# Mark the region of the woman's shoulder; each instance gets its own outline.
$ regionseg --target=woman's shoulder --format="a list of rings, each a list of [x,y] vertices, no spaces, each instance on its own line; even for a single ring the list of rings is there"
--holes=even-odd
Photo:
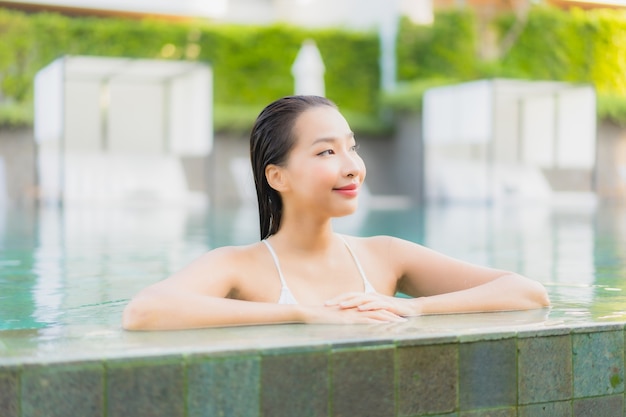
[[[406,241],[402,239],[395,237],[387,235],[378,235],[365,237],[351,236],[345,235],[344,237],[348,243],[354,242],[354,243],[367,249],[375,250],[379,250],[387,248],[397,244],[401,244]]]
[[[261,241],[243,245],[236,245],[222,246],[211,250],[210,253],[212,252],[216,254],[216,256],[228,257],[235,258],[244,256],[249,256],[257,253],[262,250],[264,245]]]
[[[384,259],[392,263],[404,263],[407,258],[414,258],[418,257],[422,258],[432,252],[422,245],[405,239],[387,235],[377,235],[369,237],[355,237],[347,236],[346,240],[350,245],[354,246],[356,250],[367,253],[367,255],[377,259]]]
[[[232,268],[239,268],[244,267],[249,264],[253,264],[255,259],[259,256],[262,246],[261,241],[246,245],[236,245],[218,247],[210,250],[200,257],[199,261],[205,263],[211,263],[209,264],[228,266]]]

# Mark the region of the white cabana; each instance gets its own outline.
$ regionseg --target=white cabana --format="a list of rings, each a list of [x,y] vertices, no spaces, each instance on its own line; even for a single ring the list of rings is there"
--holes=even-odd
[[[592,174],[595,166],[596,132],[596,97],[594,87],[556,82],[537,82],[501,79],[477,81],[429,89],[424,96],[423,125],[425,172],[425,195],[427,200],[452,201],[480,201],[495,202],[509,200],[551,200],[555,197],[569,195],[592,196]]]
[[[212,100],[212,70],[206,65],[193,62],[78,56],[66,56],[56,60],[38,72],[35,78],[35,136],[38,146],[38,175],[40,199],[47,203],[96,202],[101,203],[154,202],[185,204],[206,202],[206,191],[190,188],[185,169],[185,162],[207,156],[211,150],[213,139]]]

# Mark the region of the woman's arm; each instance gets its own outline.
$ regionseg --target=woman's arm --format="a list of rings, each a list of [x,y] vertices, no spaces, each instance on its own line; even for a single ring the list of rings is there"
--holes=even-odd
[[[402,317],[386,310],[372,310],[344,309],[321,306],[281,305],[273,303],[254,302],[213,297],[184,292],[173,294],[171,292],[158,294],[157,290],[148,290],[131,301],[124,311],[123,318],[123,327],[127,330],[167,330],[246,325],[292,323],[360,324],[394,322],[405,321]]]
[[[549,306],[550,302],[546,290],[540,283],[511,272],[475,265],[452,258],[414,243],[394,238],[389,238],[384,247],[379,248],[379,253],[384,252],[388,253],[389,265],[399,278],[397,290],[416,298],[411,299],[358,293],[345,294],[330,301],[326,305],[336,305],[346,308],[356,308],[364,310],[386,309],[402,316],[429,314],[461,313],[536,309]]]
[[[420,314],[438,314],[453,313],[499,311],[526,310],[548,307],[550,302],[544,287],[539,283],[517,274],[511,273],[504,273],[495,279],[471,288],[446,293],[414,298],[414,310]]]
[[[349,310],[322,306],[281,305],[273,303],[246,301],[228,298],[229,294],[236,290],[237,273],[234,267],[245,262],[248,255],[242,257],[241,248],[222,248],[208,253],[168,279],[158,282],[143,290],[130,301],[123,312],[122,325],[126,330],[163,330],[278,323],[374,323],[404,320],[390,311],[360,311],[356,309]]]
[[[411,294],[423,296],[416,301],[422,314],[492,311],[524,310],[548,307],[550,303],[546,290],[540,283],[518,274],[507,271],[480,266],[455,259],[411,242],[393,238],[391,245],[391,253],[395,255],[396,263],[401,267],[402,277],[399,283],[399,290]]]
[[[134,297],[124,310],[122,324],[126,330],[168,330],[270,323],[293,323],[301,321],[301,313],[293,306],[281,306],[265,303],[244,301],[200,294],[170,286],[161,286],[155,285],[144,290]]]

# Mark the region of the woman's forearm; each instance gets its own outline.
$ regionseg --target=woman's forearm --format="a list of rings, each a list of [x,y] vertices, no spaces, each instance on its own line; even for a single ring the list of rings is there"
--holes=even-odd
[[[547,307],[551,304],[546,291],[542,284],[516,274],[507,274],[490,282],[464,290],[413,299],[418,314],[435,314],[498,311],[527,310]]]
[[[163,294],[162,290],[146,290],[135,297],[126,307],[123,313],[122,324],[126,330],[166,330],[258,324],[283,323],[294,323],[303,322],[304,318],[301,310],[298,306],[236,300],[184,292]]]
[[[193,293],[166,293],[161,289],[150,289],[141,293],[128,304],[123,314],[123,327],[128,330],[167,330],[261,324],[308,323],[344,324],[369,323],[383,323],[403,321],[406,319],[386,310],[362,311],[358,309],[345,309],[327,306],[291,305],[246,301],[201,295]]]

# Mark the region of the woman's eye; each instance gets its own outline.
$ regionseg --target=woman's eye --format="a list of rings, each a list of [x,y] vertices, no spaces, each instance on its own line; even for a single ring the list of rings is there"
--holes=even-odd
[[[329,150],[325,150],[319,153],[318,152],[318,156],[325,156],[334,154],[334,151],[331,149],[327,149]]]
[[[357,144],[353,145],[350,149],[352,151],[356,152],[358,151],[360,146],[359,144]]]

